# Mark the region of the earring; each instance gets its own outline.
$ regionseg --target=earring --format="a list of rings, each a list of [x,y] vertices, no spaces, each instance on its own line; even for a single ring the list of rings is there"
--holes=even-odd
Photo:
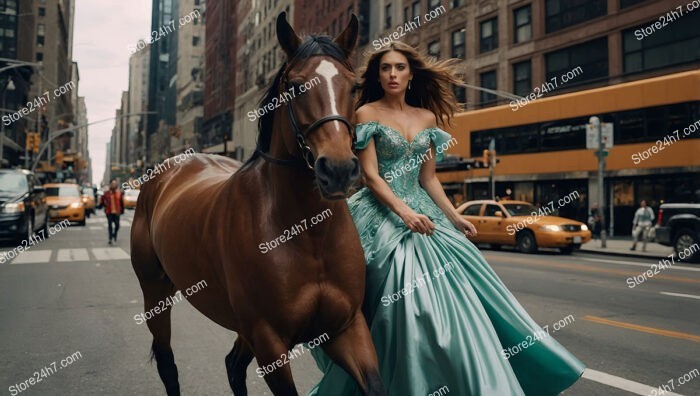
[[[409,80],[408,86],[408,90],[412,89],[411,88],[411,81],[413,80]]]

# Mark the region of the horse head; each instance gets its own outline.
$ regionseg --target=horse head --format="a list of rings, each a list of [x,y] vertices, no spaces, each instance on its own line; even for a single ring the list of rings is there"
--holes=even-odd
[[[317,184],[323,197],[327,199],[341,199],[347,197],[350,188],[360,175],[359,161],[351,149],[355,140],[353,96],[355,76],[348,58],[355,46],[358,34],[358,20],[353,14],[345,30],[333,39],[327,36],[310,36],[303,41],[288,23],[284,12],[277,17],[277,38],[287,57],[278,81],[278,95],[286,110],[286,121],[292,133],[286,133],[281,136],[288,155],[298,157],[300,152],[308,167],[314,171]]]

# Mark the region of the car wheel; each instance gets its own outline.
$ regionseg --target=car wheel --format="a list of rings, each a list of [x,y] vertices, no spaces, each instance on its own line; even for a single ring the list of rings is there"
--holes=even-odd
[[[490,246],[492,250],[497,250],[495,251],[501,250],[502,245],[500,244],[490,244]]]
[[[26,231],[25,233],[20,240],[20,243],[25,240],[28,242],[30,241],[34,233],[34,222],[33,217],[29,216],[28,217],[26,223]]]
[[[569,245],[569,246],[559,248],[560,252],[563,254],[567,255],[571,254],[574,250],[574,246],[573,245]]]
[[[537,251],[537,245],[535,237],[531,231],[526,230],[521,232],[518,236],[517,241],[517,247],[521,252],[526,253],[533,253]]]
[[[80,221],[78,223],[79,226],[84,226],[86,225],[86,221],[85,217]]]
[[[674,245],[674,249],[677,256],[682,252],[686,250],[693,251],[692,246],[698,243],[695,233],[691,229],[685,228],[680,230],[677,234],[675,238]],[[696,252],[691,256],[684,259],[688,261],[695,262],[700,261],[700,252]]]

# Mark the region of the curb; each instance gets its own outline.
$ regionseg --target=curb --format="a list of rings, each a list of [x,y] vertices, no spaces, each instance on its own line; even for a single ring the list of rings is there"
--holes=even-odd
[[[656,256],[639,254],[631,253],[626,253],[611,251],[605,251],[582,249],[580,249],[575,252],[596,254],[599,255],[615,256],[636,258],[659,259],[668,258],[668,255],[664,256]]]

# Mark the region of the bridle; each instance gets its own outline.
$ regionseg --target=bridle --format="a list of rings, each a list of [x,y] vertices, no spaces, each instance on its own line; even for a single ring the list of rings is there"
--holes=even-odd
[[[325,123],[332,121],[338,121],[346,125],[350,134],[352,139],[351,148],[354,148],[357,136],[354,129],[350,121],[346,118],[338,114],[333,114],[324,116],[318,119],[302,130],[300,129],[296,118],[294,112],[291,98],[286,103],[288,119],[302,158],[286,159],[282,159],[276,158],[258,149],[256,151],[261,157],[267,161],[278,165],[295,167],[304,166],[313,171],[314,158],[310,148],[306,142],[305,136],[317,129]],[[291,61],[284,72],[284,87],[287,92],[294,86],[287,78]]]

